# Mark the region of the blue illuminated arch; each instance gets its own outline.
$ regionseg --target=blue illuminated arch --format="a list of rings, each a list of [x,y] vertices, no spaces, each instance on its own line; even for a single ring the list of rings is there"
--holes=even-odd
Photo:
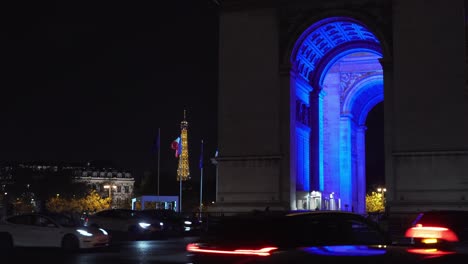
[[[378,60],[382,57],[382,50],[379,40],[365,25],[354,19],[346,17],[330,17],[322,20],[312,25],[301,34],[292,50],[291,58],[293,86],[296,102],[295,108],[291,111],[291,119],[294,124],[291,136],[293,157],[292,174],[295,178],[297,197],[308,197],[310,191],[320,191],[324,198],[330,197],[327,209],[344,209],[339,202],[346,203],[348,210],[352,209],[359,212],[365,211],[365,160],[364,149],[365,121],[370,110],[377,104],[383,101],[383,72]],[[347,60],[352,61],[353,56],[360,57],[374,67],[370,70],[364,67],[363,73],[351,68],[347,74],[354,75],[353,82],[343,84],[341,77],[342,71],[337,71],[335,66]],[[297,116],[298,106],[305,107],[312,116],[305,121]],[[297,198],[298,209],[309,209],[298,206],[303,201]],[[332,200],[337,197],[341,198],[337,202]],[[310,120],[309,127],[303,127]],[[317,179],[306,178],[315,176]],[[330,207],[333,203],[337,208]],[[306,149],[311,152],[305,154]],[[326,81],[331,78],[335,81]]]

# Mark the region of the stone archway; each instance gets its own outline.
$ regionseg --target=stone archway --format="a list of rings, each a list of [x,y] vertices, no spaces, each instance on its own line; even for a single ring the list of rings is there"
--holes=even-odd
[[[256,209],[297,209],[301,198],[307,204],[320,199],[327,185],[324,168],[323,126],[326,121],[320,113],[326,95],[323,83],[330,68],[347,55],[365,52],[382,57],[385,102],[382,103],[384,116],[384,173],[386,188],[386,211],[390,216],[440,208],[466,208],[466,188],[459,187],[468,171],[467,136],[467,122],[461,122],[468,114],[465,99],[462,94],[466,84],[466,61],[464,3],[460,0],[450,4],[426,0],[423,11],[417,9],[412,1],[399,1],[396,9],[393,1],[366,1],[349,5],[348,1],[287,1],[253,1],[224,1],[219,20],[219,33],[218,155],[215,160],[217,168],[216,210],[235,212]],[[366,117],[365,104],[359,98],[351,109]],[[340,175],[327,180],[339,182],[330,185],[340,190]],[[433,41],[436,37],[445,41]],[[346,159],[351,166],[353,160]],[[368,101],[367,109],[373,104]]]
[[[296,209],[309,209],[320,208],[330,210],[345,210],[363,213],[365,209],[366,176],[365,171],[365,122],[368,112],[378,103],[383,101],[383,72],[379,60],[382,56],[380,42],[368,28],[358,21],[347,17],[331,17],[320,21],[309,27],[297,40],[291,56],[291,86],[295,104],[291,111],[291,177],[295,183],[296,198],[290,206]]]

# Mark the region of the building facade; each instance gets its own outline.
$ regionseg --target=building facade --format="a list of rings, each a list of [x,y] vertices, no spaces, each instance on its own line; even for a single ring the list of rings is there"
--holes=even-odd
[[[129,171],[121,171],[112,168],[104,169],[85,167],[77,168],[73,171],[73,177],[75,182],[82,182],[87,184],[89,188],[97,191],[102,197],[111,197],[111,208],[131,208],[132,200],[134,196],[134,186],[135,180]]]
[[[219,75],[218,124],[219,152],[216,162],[218,177],[216,211],[241,211],[266,208],[344,210],[365,213],[366,177],[366,120],[369,112],[379,104],[383,104],[385,176],[387,212],[401,213],[440,208],[468,208],[468,111],[466,17],[467,2],[461,0],[447,1],[429,0],[400,0],[264,1],[220,0],[219,41]]]

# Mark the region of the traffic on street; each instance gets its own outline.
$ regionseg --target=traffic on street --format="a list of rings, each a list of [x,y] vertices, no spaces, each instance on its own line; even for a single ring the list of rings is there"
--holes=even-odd
[[[25,238],[27,233],[15,233],[7,230],[17,230],[19,226],[4,226],[1,239],[2,244],[0,257],[8,263],[29,263],[33,260],[41,260],[49,264],[120,263],[186,263],[197,264],[220,263],[328,263],[435,263],[465,263],[467,253],[463,250],[465,221],[458,221],[456,226],[453,219],[464,219],[465,212],[446,211],[425,213],[418,216],[405,234],[407,240],[403,243],[392,240],[392,234],[380,228],[379,224],[362,215],[348,212],[332,211],[296,211],[290,212],[280,211],[272,212],[256,211],[237,215],[209,217],[204,219],[204,228],[196,235],[173,236],[153,239],[130,239],[126,237],[112,238],[109,244],[103,247],[81,247],[71,251],[69,247],[44,246],[37,243],[32,246],[17,243],[19,238]],[[58,226],[47,225],[43,228],[55,229],[66,237],[66,232],[61,233]],[[12,240],[10,244],[4,243],[8,235]],[[43,238],[37,235],[36,240],[40,242]]]

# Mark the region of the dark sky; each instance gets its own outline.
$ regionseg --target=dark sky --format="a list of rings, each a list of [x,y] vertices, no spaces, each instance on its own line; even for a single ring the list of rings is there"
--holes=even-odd
[[[383,187],[385,184],[385,180],[384,141],[384,124],[383,120],[384,116],[384,103],[379,103],[368,114],[366,121],[366,128],[367,126],[366,135],[366,177],[368,190],[374,190],[379,187]]]
[[[177,163],[169,144],[180,134],[180,122],[185,108],[189,125],[189,145],[193,178],[199,178],[198,162],[200,150],[200,140],[204,138],[206,161],[215,154],[217,139],[217,38],[218,6],[210,0],[128,1],[10,1],[0,4],[1,28],[1,54],[0,153],[0,162],[48,161],[83,162],[95,160],[111,161],[119,168],[132,170],[137,178],[142,176],[144,170],[156,170],[157,155],[154,151],[158,128],[161,128],[161,177],[175,178]],[[207,177],[213,177],[213,170],[206,170]]]

